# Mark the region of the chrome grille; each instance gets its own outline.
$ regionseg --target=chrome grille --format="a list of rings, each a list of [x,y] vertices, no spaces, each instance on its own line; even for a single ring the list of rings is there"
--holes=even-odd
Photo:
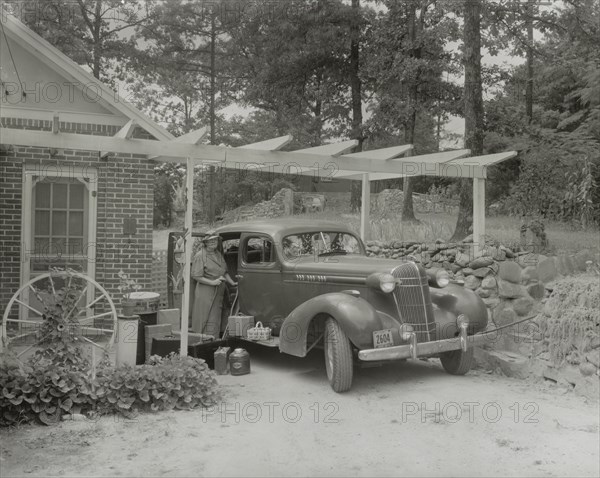
[[[392,275],[396,278],[400,279],[401,283],[396,288],[394,292],[400,321],[407,324],[411,325],[416,333],[418,342],[435,340],[435,323],[432,303],[430,295],[427,276],[424,269],[412,262],[408,262],[398,266],[392,270]]]

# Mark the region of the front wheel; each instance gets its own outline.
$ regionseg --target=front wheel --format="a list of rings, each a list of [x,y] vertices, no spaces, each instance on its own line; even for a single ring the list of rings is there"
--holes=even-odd
[[[339,325],[334,319],[328,318],[325,325],[324,344],[324,350],[326,369],[329,382],[334,391],[340,393],[348,390],[351,388],[353,377],[353,363],[352,348],[350,342],[345,333]]]
[[[470,347],[465,353],[461,349],[443,353],[440,356],[441,363],[446,372],[453,375],[465,375],[471,368],[473,361],[474,348]]]

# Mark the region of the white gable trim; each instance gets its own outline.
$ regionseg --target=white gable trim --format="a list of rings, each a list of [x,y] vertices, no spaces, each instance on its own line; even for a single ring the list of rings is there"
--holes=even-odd
[[[125,100],[99,80],[78,65],[61,52],[23,24],[12,15],[7,15],[3,22],[2,26],[7,36],[24,47],[42,61],[61,74],[83,85],[95,85],[102,97],[99,101],[117,115],[123,115],[128,119],[134,119],[138,125],[159,140],[172,140],[174,136],[147,116]],[[92,121],[84,121],[89,124]]]
[[[71,112],[60,109],[57,110],[61,122],[65,122],[83,124],[89,124],[115,126],[121,127],[127,123],[128,119],[120,114],[118,116],[110,114]],[[27,119],[43,121],[52,121],[52,111],[23,107],[8,106],[4,104],[0,106],[0,117],[5,118]]]

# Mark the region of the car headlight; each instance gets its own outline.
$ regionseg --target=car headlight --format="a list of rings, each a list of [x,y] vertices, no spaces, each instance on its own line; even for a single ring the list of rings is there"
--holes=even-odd
[[[382,274],[380,277],[380,286],[381,290],[385,293],[389,293],[391,292],[395,289],[396,285],[396,281],[394,277],[390,274]]]
[[[450,278],[448,273],[445,269],[437,268],[429,269],[426,271],[427,273],[429,285],[436,287],[441,288],[448,286],[450,282]]]
[[[411,337],[414,332],[414,330],[412,326],[408,324],[402,324],[400,328],[400,335],[402,340],[404,341],[408,341],[412,338]]]
[[[389,273],[374,273],[367,277],[367,285],[374,288],[379,288],[382,292],[387,293],[391,293],[395,288],[397,284],[397,280]]]

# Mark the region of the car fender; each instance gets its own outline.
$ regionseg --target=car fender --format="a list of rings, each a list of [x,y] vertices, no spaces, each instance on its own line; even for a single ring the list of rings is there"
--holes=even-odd
[[[279,337],[280,342],[279,347],[281,352],[300,357],[306,356],[307,350],[307,336],[310,323],[317,315],[325,314],[335,318],[354,346],[360,349],[372,347],[373,339],[372,331],[384,329],[387,323],[371,304],[359,296],[358,297],[342,292],[335,292],[317,296],[301,304],[288,315],[283,323]]]
[[[434,308],[435,318],[438,329],[438,339],[450,338],[458,332],[456,325],[456,319],[459,315],[464,314],[469,318],[469,326],[468,333],[473,334],[481,331],[486,328],[488,320],[488,315],[487,308],[484,302],[474,291],[455,284],[451,284],[444,288],[430,288],[430,293]]]

